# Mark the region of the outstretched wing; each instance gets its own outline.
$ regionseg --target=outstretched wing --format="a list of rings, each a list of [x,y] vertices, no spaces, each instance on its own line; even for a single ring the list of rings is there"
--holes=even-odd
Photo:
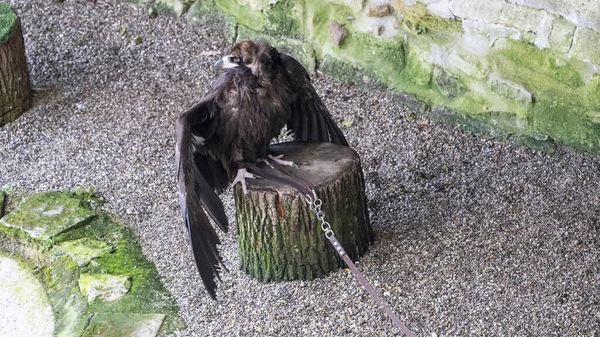
[[[340,144],[348,146],[348,144],[343,134],[332,118],[329,112],[312,85],[308,74],[304,67],[295,59],[285,54],[280,54],[281,63],[285,70],[290,83],[292,92],[296,96],[291,105],[291,117],[287,124],[288,128],[295,134],[295,139],[305,141],[326,141]]]
[[[220,241],[206,213],[212,218],[219,228],[226,232],[228,228],[228,222],[223,205],[216,192],[225,188],[228,183],[228,168],[224,167],[221,156],[211,149],[210,145],[214,140],[218,122],[219,107],[210,99],[206,99],[182,114],[177,121],[176,132],[176,162],[180,207],[188,232],[197,268],[204,284],[212,298],[216,298],[216,286],[215,279],[218,275],[223,261],[217,248]]]

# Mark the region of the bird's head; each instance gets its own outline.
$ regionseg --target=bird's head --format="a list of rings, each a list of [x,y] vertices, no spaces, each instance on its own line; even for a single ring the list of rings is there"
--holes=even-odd
[[[266,70],[271,69],[273,56],[277,53],[275,49],[270,46],[266,41],[259,41],[255,42],[250,40],[242,40],[232,48],[230,54],[225,56],[215,63],[215,69],[247,68],[251,70],[254,75],[258,76],[262,76],[266,74]]]

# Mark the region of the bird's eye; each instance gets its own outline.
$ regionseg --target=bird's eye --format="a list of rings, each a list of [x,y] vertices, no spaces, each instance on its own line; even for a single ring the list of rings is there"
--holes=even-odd
[[[240,60],[240,58],[238,57],[231,57],[231,62],[236,63],[238,63]]]

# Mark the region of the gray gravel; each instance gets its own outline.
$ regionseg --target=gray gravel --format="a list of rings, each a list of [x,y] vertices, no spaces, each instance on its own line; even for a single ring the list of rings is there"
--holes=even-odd
[[[188,326],[179,336],[389,336],[398,331],[377,309],[346,269],[312,282],[259,283],[238,270],[235,230],[223,237],[223,254],[231,272],[224,275],[217,303],[205,295],[194,266],[179,212],[174,181],[173,128],[178,114],[198,101],[213,78],[212,63],[228,46],[212,27],[197,27],[167,17],[149,18],[144,7],[110,1],[67,1],[61,5],[45,0],[9,0],[18,10],[23,22],[31,75],[36,92],[33,108],[17,121],[0,128],[0,185],[13,182],[23,193],[92,185],[107,201],[106,208],[117,215],[140,236],[144,251],[156,265],[167,287],[175,295]],[[465,133],[430,120],[418,111],[414,120],[405,96],[360,88],[321,76],[314,83],[337,121],[352,121],[354,126],[345,130],[350,142],[363,159],[376,242],[359,264],[401,317],[420,336],[600,336],[600,157],[559,146],[554,156],[543,155],[510,142],[502,143]],[[233,220],[231,194],[225,194],[228,216]],[[144,40],[139,46],[133,41],[138,36]]]

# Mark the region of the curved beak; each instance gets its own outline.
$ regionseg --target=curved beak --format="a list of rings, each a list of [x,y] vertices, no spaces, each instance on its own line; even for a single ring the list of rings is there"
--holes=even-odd
[[[231,55],[227,55],[222,58],[216,62],[214,66],[216,71],[220,70],[221,69],[227,69],[234,68],[240,66],[236,63],[231,61]]]
[[[219,59],[214,65],[214,70],[217,71],[223,68],[224,63],[223,59]]]

